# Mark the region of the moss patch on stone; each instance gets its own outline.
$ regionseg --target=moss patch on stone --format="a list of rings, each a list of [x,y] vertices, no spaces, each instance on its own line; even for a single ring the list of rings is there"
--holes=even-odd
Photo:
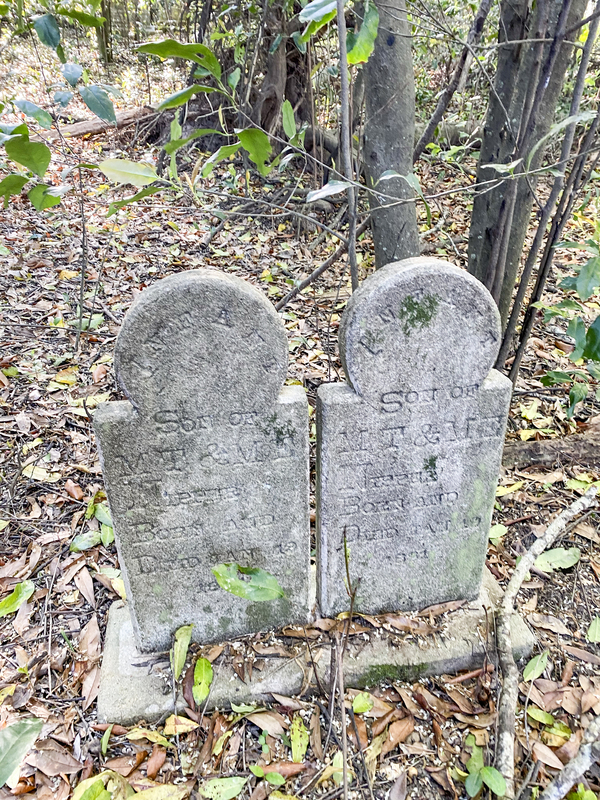
[[[429,325],[436,313],[439,305],[439,298],[433,295],[426,294],[419,300],[410,295],[404,298],[401,303],[398,312],[398,317],[401,323],[401,329],[406,336],[410,336],[413,329],[418,328],[423,328]]]
[[[428,669],[428,664],[423,663],[411,665],[381,664],[370,666],[358,682],[358,688],[363,688],[375,686],[385,681],[394,681],[413,682],[419,679]]]

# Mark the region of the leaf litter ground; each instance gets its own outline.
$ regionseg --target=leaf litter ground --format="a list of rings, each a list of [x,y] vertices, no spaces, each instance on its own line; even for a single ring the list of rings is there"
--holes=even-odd
[[[107,220],[106,207],[115,194],[96,177],[86,174],[83,194],[88,238],[84,314],[87,324],[77,352],[73,329],[77,321],[82,231],[78,199],[68,194],[60,207],[41,215],[16,198],[1,220],[0,424],[2,484],[0,523],[0,603],[25,581],[33,582],[33,594],[15,611],[0,618],[0,733],[15,722],[35,717],[43,726],[36,743],[0,797],[24,794],[40,798],[81,796],[99,774],[115,798],[153,789],[148,798],[203,796],[224,800],[239,793],[254,800],[286,796],[334,798],[341,795],[343,735],[339,712],[326,692],[292,698],[276,696],[267,707],[203,710],[192,694],[194,661],[202,656],[214,665],[229,659],[241,681],[273,656],[293,657],[340,632],[341,621],[320,620],[302,632],[293,628],[208,647],[191,646],[183,679],[188,711],[151,728],[142,719],[134,729],[95,724],[95,707],[107,610],[124,593],[117,556],[106,523],[101,472],[89,417],[98,401],[120,398],[112,370],[112,347],[124,314],[137,293],[156,280],[181,270],[207,266],[236,274],[256,285],[274,302],[333,252],[336,242],[277,209],[258,217],[230,216],[222,224],[220,210],[249,202],[239,164],[207,178],[204,187],[220,194],[206,197],[205,207],[194,207],[186,197],[134,206]],[[498,691],[497,668],[492,655],[474,675],[449,676],[374,687],[367,694],[347,689],[350,795],[355,798],[463,796],[470,734],[492,765]],[[517,765],[519,777],[542,787],[577,750],[584,729],[600,708],[600,648],[585,637],[600,605],[600,552],[597,514],[593,511],[566,531],[556,546],[580,551],[576,564],[565,570],[533,570],[519,597],[520,611],[537,633],[537,653],[548,653],[547,669],[532,683],[522,683],[517,722]],[[517,559],[555,516],[600,475],[576,464],[502,471],[494,522],[505,526],[490,545],[487,564],[500,583],[506,584]],[[344,378],[336,349],[337,326],[350,289],[344,257],[282,312],[290,349],[289,379],[305,385],[313,415],[316,389],[321,382]],[[544,387],[538,379],[548,369],[568,368],[569,341],[559,321],[549,328],[538,322],[526,356],[512,405],[508,439],[560,437],[598,424],[598,403],[592,399],[568,421],[564,387]],[[424,249],[464,266],[468,199],[456,194],[449,209],[440,204],[432,220],[445,232],[424,238]],[[353,621],[352,635],[370,637],[386,626],[399,638],[430,636],[450,612],[440,607],[426,617],[385,615]],[[83,161],[120,153],[140,157],[128,134],[70,141],[71,157]],[[426,192],[457,186],[456,172],[426,164],[420,178]],[[333,226],[339,206],[327,202],[308,214]],[[362,279],[373,270],[370,239],[359,242]],[[250,183],[255,200],[283,189]],[[600,775],[595,767],[586,777],[591,790],[600,789]],[[572,237],[585,238],[588,222],[578,219]],[[60,182],[61,152],[53,155],[54,181]],[[569,275],[569,260],[560,258],[557,272]],[[289,207],[307,212],[300,195]]]

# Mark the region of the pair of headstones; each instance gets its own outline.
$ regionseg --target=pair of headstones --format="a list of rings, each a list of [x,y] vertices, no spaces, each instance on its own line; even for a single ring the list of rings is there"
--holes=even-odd
[[[125,319],[115,350],[115,372],[129,400],[98,405],[95,420],[121,564],[139,646],[144,650],[166,649],[177,627],[194,622],[194,638],[207,642],[307,620],[312,612],[310,559],[308,408],[302,387],[285,385],[288,347],[284,328],[273,308],[257,289],[237,278],[209,270],[195,270],[164,279],[140,295]],[[499,316],[490,294],[473,277],[444,261],[419,258],[388,265],[365,281],[349,302],[340,329],[340,353],[349,382],[319,387],[317,417],[317,605],[324,616],[347,610],[346,566],[357,589],[355,609],[366,612],[419,608],[442,601],[476,597],[481,579],[511,388],[510,381],[491,369],[499,346]],[[251,602],[221,590],[211,570],[222,562],[262,568],[276,577],[286,596],[270,602]]]

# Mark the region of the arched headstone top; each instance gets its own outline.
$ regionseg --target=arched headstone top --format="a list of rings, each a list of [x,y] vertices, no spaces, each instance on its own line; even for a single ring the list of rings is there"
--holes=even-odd
[[[340,327],[340,354],[347,378],[357,394],[378,405],[383,395],[390,392],[415,392],[443,387],[480,385],[493,367],[499,349],[501,332],[499,312],[489,292],[480,282],[468,273],[442,260],[424,257],[417,257],[389,264],[369,277],[349,300]]]
[[[239,278],[211,270],[193,270],[163,279],[141,293],[127,314],[115,345],[115,369],[119,383],[135,407],[143,411],[155,409],[158,399],[164,407],[175,408],[186,403],[207,404],[207,413],[215,406],[247,410],[266,409],[275,403],[286,376],[288,356],[287,340],[283,324],[272,306],[259,290]]]

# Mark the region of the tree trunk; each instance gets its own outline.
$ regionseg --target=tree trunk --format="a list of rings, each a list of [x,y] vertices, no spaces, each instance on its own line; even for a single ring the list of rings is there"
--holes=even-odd
[[[401,200],[411,199],[414,194],[405,178],[395,177],[377,184],[380,176],[387,170],[393,170],[403,177],[412,173],[412,156],[414,144],[415,96],[410,30],[406,17],[404,0],[377,0],[376,4],[380,15],[378,34],[373,52],[364,68],[365,94],[365,132],[364,159],[367,187]],[[415,204],[411,202],[399,204],[388,198],[382,198],[369,194],[371,208],[376,267],[380,268],[388,263],[420,254]]]
[[[490,97],[478,167],[477,182],[499,178],[499,173],[485,165],[492,163],[507,164],[512,160],[527,101],[532,89],[530,79],[539,56],[535,44],[506,45],[500,48],[495,84]],[[473,207],[469,240],[468,267],[470,272],[484,283],[497,236],[502,234],[498,225],[509,197],[511,181],[504,181],[499,186],[476,195]],[[518,180],[499,302],[503,326],[507,320],[525,238],[530,218],[536,181],[531,177]],[[540,26],[545,30],[544,38],[553,38],[561,9],[570,0],[550,0],[546,3],[538,3],[530,14],[528,0],[502,0],[499,39],[500,43],[526,39],[529,33],[533,36]],[[550,130],[573,46],[566,40],[560,47],[542,102],[535,112],[536,117],[531,141],[534,145]],[[577,23],[584,13],[586,0],[572,0],[566,28]],[[541,146],[531,161],[530,170],[539,168],[545,154]],[[551,45],[546,44],[541,59],[544,64]],[[488,276],[488,282],[493,283],[494,276]],[[547,21],[539,17],[547,13]],[[575,31],[569,39],[578,35]]]

